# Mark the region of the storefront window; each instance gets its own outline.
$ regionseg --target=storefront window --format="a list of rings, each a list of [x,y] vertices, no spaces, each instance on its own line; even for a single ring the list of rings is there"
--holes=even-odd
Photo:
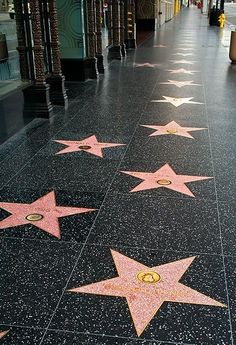
[[[0,98],[4,97],[5,95],[14,90],[21,85],[20,77],[19,60],[18,53],[16,49],[17,45],[16,25],[15,18],[14,6],[12,0],[0,0]]]

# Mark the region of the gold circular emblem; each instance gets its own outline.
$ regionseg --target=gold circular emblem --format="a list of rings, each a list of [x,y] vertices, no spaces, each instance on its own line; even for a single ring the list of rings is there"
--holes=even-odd
[[[157,283],[161,278],[159,274],[153,271],[142,271],[138,273],[137,277],[139,281],[144,283],[151,284]]]
[[[39,214],[29,214],[31,215],[27,215],[26,218],[27,220],[32,221],[39,221],[43,219],[43,215]]]
[[[156,182],[160,185],[166,186],[164,185],[170,185],[171,183],[171,181],[166,179],[161,179]]]
[[[172,134],[173,134],[177,133],[177,129],[173,128],[169,128],[171,129],[167,129],[167,133]]]
[[[91,148],[91,146],[87,145],[83,145],[79,146],[79,149],[84,150],[92,149]]]

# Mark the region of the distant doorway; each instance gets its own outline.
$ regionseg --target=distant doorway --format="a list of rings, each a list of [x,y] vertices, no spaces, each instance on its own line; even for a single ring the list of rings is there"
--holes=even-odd
[[[108,38],[108,29],[107,25],[108,21],[108,5],[107,1],[103,1],[102,14],[101,12],[102,28],[102,38],[103,50],[105,50],[108,46],[109,45]]]

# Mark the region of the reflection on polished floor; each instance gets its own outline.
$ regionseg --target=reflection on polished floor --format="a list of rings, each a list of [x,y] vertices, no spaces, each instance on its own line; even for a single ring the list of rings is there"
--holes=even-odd
[[[18,344],[31,345],[73,344],[100,345],[165,345],[169,344],[198,345],[233,345],[236,328],[236,235],[235,228],[236,194],[235,149],[236,68],[229,63],[227,50],[221,42],[218,28],[209,28],[205,17],[195,7],[184,10],[150,37],[134,51],[130,51],[124,60],[111,62],[99,80],[67,85],[70,102],[66,113],[59,106],[50,120],[34,119],[0,146],[1,167],[0,222],[1,250],[0,343],[6,345]]]

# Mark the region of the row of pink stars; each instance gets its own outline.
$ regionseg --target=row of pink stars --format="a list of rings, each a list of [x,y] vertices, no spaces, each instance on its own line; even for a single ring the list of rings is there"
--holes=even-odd
[[[164,302],[188,303],[218,307],[227,307],[227,306],[181,283],[180,280],[196,257],[191,257],[158,266],[150,267],[146,266],[141,263],[111,249],[111,254],[115,264],[118,276],[114,278],[83,286],[70,289],[69,292],[121,297],[126,299],[137,335],[140,336],[156,314]],[[169,165],[166,164],[154,173],[132,172],[123,171],[123,173],[130,175],[143,180],[144,181],[134,188],[131,192],[136,192],[141,190],[165,187],[190,196],[194,196],[184,183],[195,181],[203,180],[210,177],[177,175]],[[173,121],[165,126],[153,126],[145,125],[145,127],[151,128],[157,130],[150,136],[169,134],[181,135],[190,138],[194,138],[187,132],[197,130],[201,130],[204,128],[192,128],[179,126],[176,122]],[[161,45],[155,47],[166,47]]]
[[[70,289],[69,292],[76,293],[95,294],[100,295],[122,297],[126,299],[132,318],[137,335],[140,336],[156,314],[164,302],[186,303],[219,307],[227,307],[227,306],[185,285],[179,282],[196,257],[191,257],[157,266],[149,267],[111,249],[111,254],[115,264],[118,276],[114,278],[83,286]],[[166,164],[154,173],[129,172],[123,171],[127,174],[143,180],[144,181],[134,188],[131,192],[162,187],[169,188],[190,196],[194,196],[184,183],[206,179],[209,177],[201,177],[181,175],[177,175],[169,165]],[[157,126],[145,125],[145,127],[151,128],[157,130],[151,136],[157,135],[172,134],[180,135],[192,138],[188,131],[201,130],[204,128],[192,128],[182,127],[173,121],[165,126]],[[166,47],[159,44],[157,47]]]
[[[118,276],[114,278],[80,287],[73,288],[67,291],[75,293],[95,294],[122,297],[126,298],[137,334],[140,336],[158,311],[164,302],[190,303],[195,304],[222,307],[226,307],[225,305],[179,282],[181,278],[188,269],[196,257],[191,257],[150,268],[122,254],[112,250],[111,253],[117,270]],[[0,229],[21,225],[30,224],[37,225],[38,228],[48,233],[57,238],[61,237],[58,218],[71,215],[96,211],[95,209],[71,207],[57,206],[56,201],[55,192],[52,191],[30,204],[0,202],[1,207],[12,214],[0,222]],[[168,188],[193,197],[194,196],[185,183],[207,179],[210,177],[199,176],[177,175],[169,165],[167,163],[154,173],[132,172],[123,171],[121,172],[143,180],[140,184],[130,191],[135,192],[149,189],[164,188]],[[96,136],[94,135],[79,141],[54,140],[57,142],[68,146],[56,154],[62,154],[80,151],[84,151],[99,157],[103,157],[102,149],[109,148],[123,145],[125,144],[105,143],[98,142]],[[173,121],[164,126],[144,125],[142,126],[156,130],[149,136],[164,135],[169,134],[182,136],[193,139],[189,132],[205,129],[204,128],[182,127]],[[173,98],[172,105],[179,106],[180,101]],[[170,83],[180,83],[175,86],[182,87],[184,82],[168,81]],[[6,335],[8,331],[0,332],[0,338]],[[196,103],[191,101],[191,99],[185,99],[184,103]],[[164,96],[166,102],[170,100]]]

